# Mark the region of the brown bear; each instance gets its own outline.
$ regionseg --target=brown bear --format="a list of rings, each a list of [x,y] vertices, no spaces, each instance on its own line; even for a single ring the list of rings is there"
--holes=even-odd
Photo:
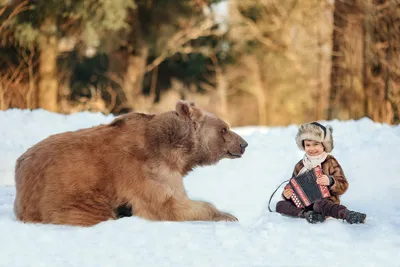
[[[195,167],[215,164],[223,158],[240,158],[248,145],[244,139],[230,130],[227,124],[218,117],[199,108],[191,103],[179,99],[175,110],[157,114],[128,113],[117,118],[109,124],[53,135],[33,146],[17,159],[15,172],[16,194],[14,209],[17,219],[28,222],[89,226],[111,219],[118,218],[117,210],[121,207],[130,207],[134,215],[150,220],[184,221],[188,220],[231,221],[238,220],[233,215],[218,210],[210,203],[189,199],[184,188],[182,178]]]

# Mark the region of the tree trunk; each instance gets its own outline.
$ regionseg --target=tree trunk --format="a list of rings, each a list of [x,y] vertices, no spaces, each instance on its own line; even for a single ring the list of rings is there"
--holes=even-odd
[[[219,64],[217,56],[214,54],[210,57],[213,63],[215,71],[215,79],[216,87],[215,85],[216,93],[216,109],[218,116],[219,116],[224,120],[228,122],[228,88],[228,82],[226,76],[226,75],[221,67],[221,65]]]
[[[317,60],[315,74],[316,72],[316,77],[315,98],[315,120],[317,121],[323,119],[323,111],[326,106],[325,105],[326,101],[323,101],[323,93],[324,89],[323,76],[322,71],[323,73],[323,66],[324,62],[323,55],[323,47],[322,49],[323,44],[321,34],[321,28],[317,27],[316,31],[317,43],[318,50],[317,55]]]
[[[338,118],[340,119],[361,118],[364,114],[363,100],[364,96],[363,81],[363,49],[364,45],[363,26],[363,10],[362,5],[356,0],[351,0],[347,1],[335,1],[334,20],[332,55],[332,60],[331,83],[328,112],[328,119]]]
[[[267,71],[264,67],[265,65],[263,59],[258,59],[254,59],[255,65],[254,77],[255,85],[253,89],[253,93],[255,97],[258,104],[258,125],[267,125],[270,123],[269,112],[271,109],[270,105],[267,102],[266,92],[268,89],[267,81],[265,76]],[[267,95],[271,98],[271,93]]]
[[[364,74],[365,76],[365,109],[367,116],[376,121],[388,123],[398,123],[400,119],[399,109],[400,101],[400,78],[399,71],[400,51],[398,47],[400,40],[400,34],[399,30],[400,20],[397,15],[400,10],[400,4],[393,0],[370,0],[369,2],[367,18],[365,26],[365,30],[368,37],[368,41],[365,46],[367,47],[368,51],[366,58]]]
[[[127,98],[129,105],[136,111],[147,111],[149,104],[153,102],[142,93],[143,83],[149,50],[148,44],[141,40],[137,40],[136,44],[136,48],[133,52],[128,55],[126,72],[125,72],[123,89]],[[141,38],[139,35],[137,39]]]
[[[217,94],[218,102],[217,111],[221,118],[225,120],[226,122],[228,119],[228,103],[227,99],[228,91],[228,83],[226,77],[222,72],[220,75],[217,75]]]
[[[38,95],[38,107],[51,111],[56,112],[58,111],[58,90],[57,67],[57,28],[54,20],[50,18],[47,18],[40,28],[39,45],[39,82],[38,86],[39,90]]]

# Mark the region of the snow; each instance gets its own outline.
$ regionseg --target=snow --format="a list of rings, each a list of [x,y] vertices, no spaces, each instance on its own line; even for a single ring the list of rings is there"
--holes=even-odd
[[[0,113],[0,266],[86,266],[272,266],[400,266],[397,254],[400,250],[400,211],[399,196],[400,186],[399,177],[400,127],[376,123],[366,118],[359,120],[321,122],[332,124],[334,131],[335,147],[332,153],[339,161],[349,181],[349,189],[340,200],[349,208],[367,213],[366,225],[350,225],[342,221],[331,218],[321,224],[312,225],[301,219],[296,219],[269,212],[267,206],[271,194],[280,183],[289,178],[295,164],[304,154],[296,146],[294,139],[298,126],[278,127],[250,127],[233,128],[250,144],[242,159],[224,160],[214,166],[194,169],[184,180],[190,198],[210,201],[220,209],[231,213],[240,219],[238,223],[218,222],[152,222],[134,217],[105,222],[89,228],[53,225],[27,224],[16,221],[13,211],[13,204],[15,196],[14,179],[15,160],[29,147],[52,134],[84,128],[110,122],[115,117],[96,113],[83,112],[70,115],[62,115],[40,110],[33,111],[12,109]],[[270,205],[274,208],[283,190],[278,190]]]

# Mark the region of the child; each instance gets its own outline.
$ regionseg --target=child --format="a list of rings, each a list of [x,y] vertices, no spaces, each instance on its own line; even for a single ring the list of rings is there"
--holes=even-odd
[[[289,197],[294,193],[288,184],[286,185],[282,195],[284,200],[278,202],[275,210],[279,213],[296,217],[304,218],[311,223],[323,222],[326,216],[330,216],[339,219],[346,220],[349,224],[358,223],[364,223],[366,218],[366,214],[349,210],[344,206],[340,204],[339,196],[345,193],[348,187],[348,183],[345,177],[342,169],[339,163],[333,156],[329,154],[333,149],[332,127],[328,125],[326,127],[316,122],[312,122],[301,126],[296,136],[296,142],[299,148],[306,152],[303,158],[295,166],[293,173],[293,177],[310,170],[319,165],[323,168],[323,175],[316,180],[317,184],[327,185],[331,194],[329,198],[318,200],[312,205],[304,209],[296,207]]]

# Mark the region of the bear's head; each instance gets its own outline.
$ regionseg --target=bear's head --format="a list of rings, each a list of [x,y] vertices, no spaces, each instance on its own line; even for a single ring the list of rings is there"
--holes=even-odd
[[[196,107],[194,103],[181,100],[176,103],[176,112],[178,116],[188,122],[191,127],[193,127],[193,134],[196,139],[196,149],[193,158],[196,162],[196,165],[209,165],[214,164],[224,158],[231,158],[229,159],[240,158],[243,154],[248,144],[243,138],[230,129],[227,123],[213,114]]]

